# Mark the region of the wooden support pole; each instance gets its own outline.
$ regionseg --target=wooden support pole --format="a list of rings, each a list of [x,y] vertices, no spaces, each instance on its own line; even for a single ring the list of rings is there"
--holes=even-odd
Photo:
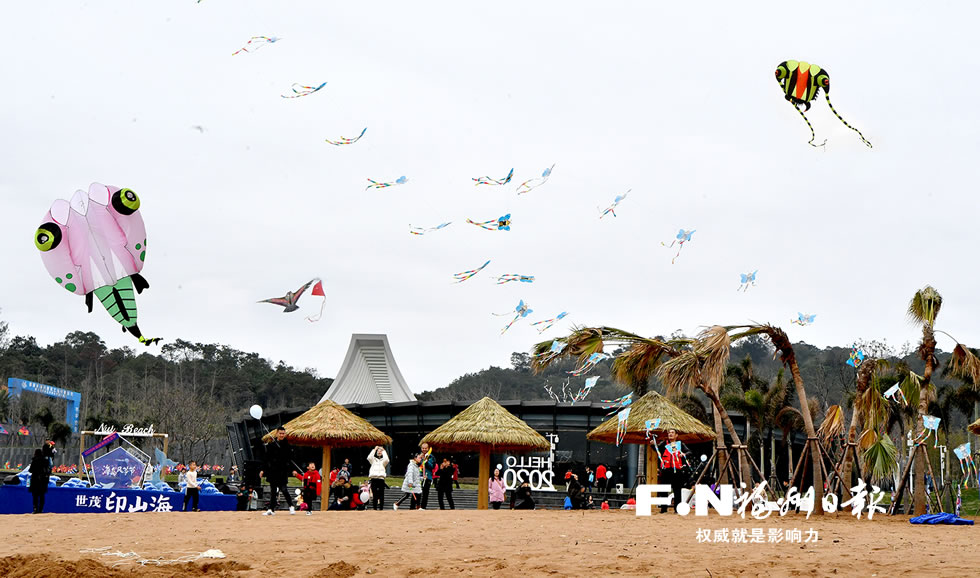
[[[331,448],[325,445],[322,449],[322,472],[323,472],[321,484],[320,509],[322,512],[328,508],[330,485],[329,478],[331,454]],[[308,505],[312,510],[312,503]]]
[[[658,457],[654,448],[651,444],[646,444],[646,484],[658,484],[658,472],[659,468]]]
[[[480,450],[478,477],[477,483],[478,489],[478,510],[485,510],[489,508],[489,488],[490,466],[490,447],[486,445],[481,445]]]

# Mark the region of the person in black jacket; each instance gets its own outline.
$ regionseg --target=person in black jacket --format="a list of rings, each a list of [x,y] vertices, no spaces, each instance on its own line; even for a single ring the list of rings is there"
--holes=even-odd
[[[524,481],[512,494],[511,503],[511,509],[532,510],[536,507],[531,495],[531,489],[528,482]]]
[[[31,476],[29,488],[33,498],[33,513],[38,514],[43,512],[45,497],[48,488],[50,472],[51,471],[48,467],[48,460],[43,454],[42,449],[37,449],[34,453],[29,469]]]
[[[281,491],[288,506],[291,515],[295,515],[295,508],[290,494],[288,490],[288,479],[291,472],[295,471],[292,458],[292,447],[286,439],[286,429],[280,426],[275,432],[273,441],[266,445],[265,452],[266,461],[265,470],[259,472],[260,477],[265,476],[270,485],[271,494],[268,509],[263,515],[273,515],[277,506],[278,498],[277,494]]]
[[[453,476],[454,470],[449,458],[443,458],[442,462],[437,471],[436,470],[437,479],[436,483],[440,510],[445,510],[444,497],[448,500],[449,506],[451,510],[455,509],[453,497]]]

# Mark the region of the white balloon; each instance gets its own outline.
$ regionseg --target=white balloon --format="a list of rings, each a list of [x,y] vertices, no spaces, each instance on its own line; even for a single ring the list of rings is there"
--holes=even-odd
[[[295,491],[295,495],[298,496],[302,495],[301,494],[301,490],[300,489],[296,489]]]
[[[611,479],[613,476],[612,472],[611,471],[607,471],[606,474],[607,479]]]
[[[700,457],[701,462],[703,462],[707,461],[707,456],[703,454]]]
[[[366,503],[370,500],[370,496],[368,491],[362,491],[360,494],[360,499],[362,503]]]
[[[263,415],[263,411],[262,407],[257,404],[250,407],[249,412],[252,417],[257,420],[261,419],[262,415]]]
[[[498,463],[496,467],[498,469],[502,472],[504,470],[503,465]]]

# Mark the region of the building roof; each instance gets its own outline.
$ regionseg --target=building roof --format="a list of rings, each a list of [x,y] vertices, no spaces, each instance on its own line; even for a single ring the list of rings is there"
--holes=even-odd
[[[405,381],[395,361],[386,334],[353,334],[344,361],[333,383],[320,401],[331,400],[341,405],[386,402],[390,403],[416,401],[415,396]]]

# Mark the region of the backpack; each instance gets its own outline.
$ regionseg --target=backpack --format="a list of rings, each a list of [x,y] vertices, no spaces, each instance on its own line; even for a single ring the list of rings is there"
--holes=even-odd
[[[564,500],[563,509],[566,510],[571,510],[572,508],[572,503],[570,497],[566,496]]]

